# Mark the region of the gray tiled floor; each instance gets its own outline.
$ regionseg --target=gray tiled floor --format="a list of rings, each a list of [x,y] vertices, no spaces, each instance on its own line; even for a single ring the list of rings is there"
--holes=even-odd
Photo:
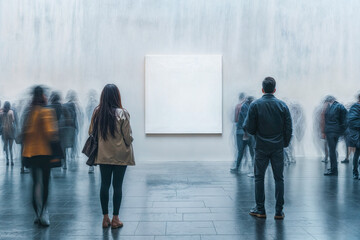
[[[171,162],[165,163],[153,162],[139,163],[134,167],[129,167],[125,177],[123,202],[120,213],[120,217],[125,226],[119,230],[101,229],[102,218],[99,197],[100,178],[98,169],[90,176],[82,158],[70,163],[68,170],[54,169],[52,173],[49,211],[52,225],[47,229],[32,224],[33,216],[30,199],[31,179],[30,175],[19,175],[19,165],[12,167],[6,167],[2,159],[0,163],[0,239],[84,239],[179,240],[189,240],[276,239],[360,239],[360,230],[358,226],[360,221],[360,181],[351,179],[351,165],[339,164],[339,177],[326,177],[322,176],[325,166],[317,159],[303,159],[299,158],[295,164],[285,168],[285,211],[286,217],[284,221],[273,220],[274,208],[274,186],[270,170],[266,178],[266,205],[268,217],[266,220],[254,218],[248,215],[248,209],[254,205],[254,181],[244,173],[236,174],[229,174],[230,162]]]

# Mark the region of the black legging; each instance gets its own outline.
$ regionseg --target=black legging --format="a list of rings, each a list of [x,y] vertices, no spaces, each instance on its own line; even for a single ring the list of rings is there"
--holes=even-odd
[[[33,166],[31,169],[32,176],[33,180],[33,184],[32,201],[35,212],[37,215],[41,215],[43,210],[46,206],[48,197],[49,187],[50,172],[50,168],[49,166],[45,166],[41,167]]]
[[[103,214],[108,214],[109,191],[111,183],[111,178],[113,174],[113,215],[119,215],[119,211],[121,203],[122,197],[122,186],[125,173],[127,166],[113,165],[107,165],[103,164],[105,165],[100,165],[101,177],[101,181],[100,198]]]

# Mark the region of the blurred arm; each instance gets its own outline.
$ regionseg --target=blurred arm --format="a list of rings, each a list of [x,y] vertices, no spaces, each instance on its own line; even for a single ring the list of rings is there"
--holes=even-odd
[[[285,104],[285,120],[284,125],[285,123],[284,130],[284,147],[288,147],[289,146],[292,135],[292,121],[291,117],[290,112],[287,106]]]

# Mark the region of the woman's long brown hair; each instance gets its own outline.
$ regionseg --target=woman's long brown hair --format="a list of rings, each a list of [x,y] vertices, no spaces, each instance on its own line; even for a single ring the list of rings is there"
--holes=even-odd
[[[120,92],[116,85],[112,84],[107,84],[102,91],[100,99],[100,103],[96,109],[93,115],[93,119],[94,127],[98,127],[100,131],[98,135],[101,136],[104,141],[106,141],[109,133],[110,133],[112,137],[115,137],[116,123],[116,108],[122,108],[121,97]]]

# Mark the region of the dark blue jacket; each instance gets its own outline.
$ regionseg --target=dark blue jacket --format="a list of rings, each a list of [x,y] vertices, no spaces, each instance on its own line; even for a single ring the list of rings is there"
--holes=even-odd
[[[347,119],[348,125],[348,126],[350,129],[359,130],[360,132],[360,103],[356,103],[352,105],[348,113]]]
[[[238,117],[238,121],[236,125],[237,126],[237,130],[236,133],[239,134],[244,134],[245,132],[243,128],[243,125],[245,121],[250,106],[250,102],[248,101],[247,101],[243,103],[240,111]]]
[[[350,147],[355,147],[360,148],[360,103],[356,103],[352,105],[349,111],[347,116],[348,130],[348,142]]]
[[[346,123],[347,111],[345,107],[341,104],[336,101],[332,104],[332,105],[327,108],[325,112],[325,133],[327,134],[331,133],[340,135],[344,134],[344,133],[346,129]]]
[[[243,126],[246,131],[252,135],[255,135],[256,141],[256,149],[260,149],[264,151],[270,151],[280,149],[288,146],[289,145],[292,133],[292,123],[291,116],[289,110],[287,106],[283,101],[279,100],[272,94],[264,94],[263,97],[253,102],[250,106],[245,122]]]

